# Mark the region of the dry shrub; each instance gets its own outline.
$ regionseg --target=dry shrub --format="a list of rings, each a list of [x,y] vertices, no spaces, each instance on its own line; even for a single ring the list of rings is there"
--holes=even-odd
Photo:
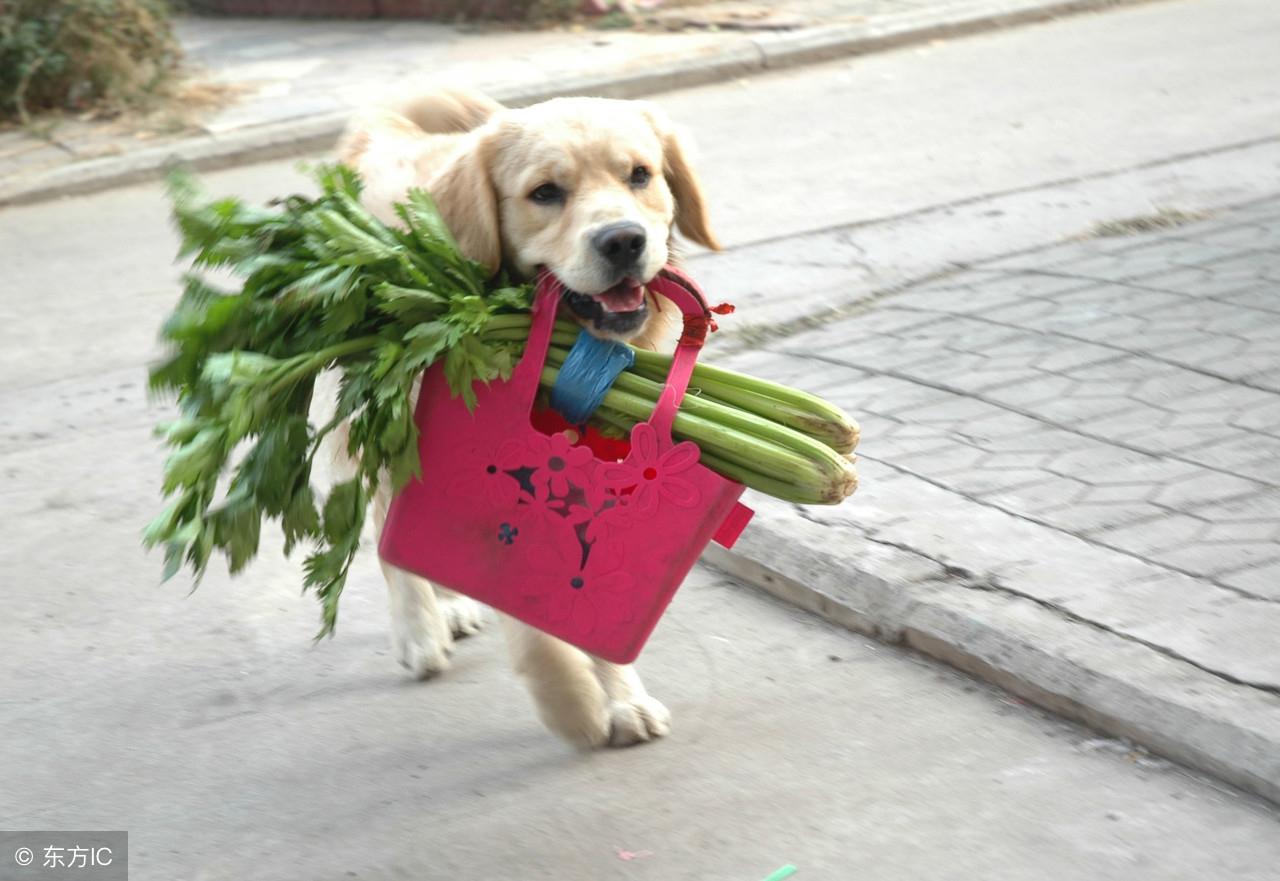
[[[96,110],[114,112],[149,104],[168,84],[182,52],[171,29],[169,11],[163,0],[0,0],[0,118],[28,122],[32,113],[43,110]]]

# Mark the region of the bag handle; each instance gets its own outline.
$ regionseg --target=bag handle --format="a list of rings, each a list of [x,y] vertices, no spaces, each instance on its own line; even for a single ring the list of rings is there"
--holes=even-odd
[[[669,265],[664,267],[648,286],[655,293],[664,297],[679,307],[683,314],[683,328],[663,390],[649,422],[657,432],[664,446],[672,444],[671,429],[677,412],[687,390],[698,355],[708,333],[714,326],[712,315],[704,294],[695,282],[680,270]]]
[[[563,285],[555,276],[545,269],[539,269],[532,307],[532,318],[529,335],[524,352],[512,374],[510,387],[520,405],[520,411],[526,419],[532,409],[554,328],[560,297],[564,289]]]
[[[684,272],[667,265],[646,287],[652,292],[662,296],[680,308],[684,317],[683,331],[678,342],[671,368],[656,406],[648,421],[653,426],[664,446],[671,445],[671,427],[692,375],[698,354],[708,333],[714,326],[711,312],[699,287]],[[533,318],[525,351],[512,375],[512,389],[526,414],[531,410],[549,347],[563,285],[553,274],[543,268],[538,275],[533,307]]]

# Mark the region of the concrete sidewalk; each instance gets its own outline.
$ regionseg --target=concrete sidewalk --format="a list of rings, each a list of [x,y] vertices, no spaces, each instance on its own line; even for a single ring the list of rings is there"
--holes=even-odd
[[[153,177],[175,159],[203,170],[329,148],[353,109],[437,84],[477,88],[516,106],[567,94],[633,97],[792,66],[1147,0],[772,0],[766,5],[728,1],[658,13],[648,30],[601,30],[578,27],[543,31],[481,31],[425,22],[188,18],[178,21],[178,32],[198,80],[242,93],[230,106],[200,114],[198,123],[179,122],[140,131],[118,122],[67,121],[44,138],[16,129],[0,132],[0,206],[90,191]]]
[[[800,509],[757,499],[765,510],[733,553],[716,555],[718,565],[845,625],[910,645],[1111,733],[1123,735],[1273,799],[1280,799],[1280,205],[1274,196],[1199,223],[1152,234],[1096,238],[997,260],[879,297],[817,323],[821,329],[762,342],[723,363],[812,389],[846,406],[863,423],[862,490],[839,510]],[[858,268],[833,263],[804,270],[825,277],[825,288],[858,283]],[[793,254],[807,251],[801,237],[788,244]],[[842,235],[856,249],[859,231]]]

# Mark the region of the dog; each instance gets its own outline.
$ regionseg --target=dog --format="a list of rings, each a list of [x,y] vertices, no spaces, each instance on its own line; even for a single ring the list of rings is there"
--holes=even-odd
[[[372,213],[387,224],[399,223],[392,206],[414,186],[430,192],[463,253],[495,274],[503,268],[517,278],[530,279],[544,266],[565,286],[560,308],[595,335],[656,349],[669,334],[668,322],[680,312],[673,304],[662,305],[644,286],[672,259],[677,229],[689,241],[717,251],[720,246],[710,228],[704,191],[691,166],[687,142],[661,111],[648,103],[594,98],[558,98],[523,109],[508,109],[482,95],[443,90],[416,99],[395,110],[373,110],[354,119],[338,145],[338,160],[358,171],[366,185],[361,198]],[[500,615],[516,669],[525,679],[543,724],[566,739],[583,747],[627,746],[665,735],[670,730],[670,712],[646,690],[634,668],[602,661],[509,617]],[[447,669],[454,640],[481,628],[482,611],[474,601],[382,562],[389,593],[393,647],[397,660],[419,678],[426,679]],[[375,528],[381,532],[391,498],[386,481],[371,505]],[[338,469],[354,475],[354,462]],[[336,446],[345,454],[341,431]]]

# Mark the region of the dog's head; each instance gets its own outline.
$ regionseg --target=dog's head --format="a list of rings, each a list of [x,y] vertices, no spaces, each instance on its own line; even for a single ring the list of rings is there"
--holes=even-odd
[[[502,111],[469,135],[467,144],[452,156],[428,186],[465,254],[495,270],[503,262],[527,278],[543,265],[566,286],[565,302],[596,334],[626,338],[639,332],[649,318],[644,287],[669,260],[674,228],[695,243],[717,250],[719,246],[709,226],[702,188],[689,163],[684,142],[659,110],[642,102],[574,98],[554,100],[525,109]]]

